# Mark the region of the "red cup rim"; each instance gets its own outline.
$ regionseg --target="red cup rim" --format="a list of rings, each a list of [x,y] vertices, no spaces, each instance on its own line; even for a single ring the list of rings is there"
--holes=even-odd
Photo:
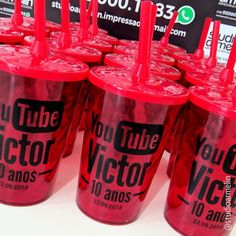
[[[96,86],[104,90],[118,95],[137,100],[157,104],[174,105],[178,105],[186,103],[188,96],[188,90],[182,86],[172,81],[168,80],[152,75],[151,74],[151,79],[144,84],[138,84],[134,85],[132,82],[132,74],[131,70],[121,68],[104,66],[94,67],[90,70],[89,81]]]
[[[217,115],[226,117],[232,120],[236,120],[236,107],[233,103],[232,98],[233,86],[227,88],[216,86],[191,86],[189,90],[190,93],[189,98],[190,101],[197,106],[209,112],[213,113]]]
[[[59,57],[55,54],[50,54],[48,58],[41,61],[39,65],[32,66],[32,57],[30,53],[30,48],[25,46],[5,45],[0,45],[1,56],[0,61],[0,70],[21,76],[37,79],[52,81],[64,82],[68,82],[84,80],[88,75],[89,70],[88,66],[84,63],[79,61],[72,58],[63,57]]]

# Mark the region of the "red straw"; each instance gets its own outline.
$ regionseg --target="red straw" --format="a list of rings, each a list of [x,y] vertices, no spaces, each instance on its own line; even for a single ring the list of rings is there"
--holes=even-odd
[[[92,35],[95,36],[98,34],[98,17],[97,19],[98,13],[98,0],[92,0]]]
[[[70,1],[68,0],[61,0],[62,5],[61,8],[61,16],[62,28],[62,32],[60,33],[58,43],[59,43],[59,47],[64,49],[72,47],[71,46],[71,41],[70,26],[69,28],[70,23],[70,19],[69,4]]]
[[[94,0],[90,0],[90,2],[88,6],[87,13],[86,12],[87,15],[87,19],[86,17],[88,29],[90,26],[91,22],[91,18],[93,10],[93,4]]]
[[[150,39],[151,41],[151,45],[153,40],[154,35],[156,20],[157,8],[159,8],[155,5],[153,5],[152,8],[152,20],[150,32],[151,30],[152,34],[152,35]]]
[[[227,63],[226,68],[221,72],[220,77],[221,84],[224,86],[231,84],[234,79],[234,69],[236,61],[236,37],[234,37],[234,41],[232,47]]]
[[[198,46],[198,47],[195,52],[194,55],[194,56],[196,59],[200,59],[204,57],[204,48],[206,40],[210,26],[211,22],[212,22],[212,18],[207,17],[205,20],[203,28],[200,39]]]
[[[15,0],[15,5],[14,12],[11,18],[11,20],[14,25],[15,26],[19,26],[23,24],[23,17],[21,12],[22,12],[21,0]]]
[[[81,30],[79,37],[79,41],[84,40],[86,40],[88,37],[88,28],[87,13],[86,0],[80,0],[80,32]]]
[[[176,11],[174,11],[173,15],[166,30],[164,36],[161,38],[160,42],[161,44],[166,46],[167,45],[169,44],[169,40],[170,34],[175,24],[176,20],[178,16],[178,12]]]
[[[205,63],[205,65],[211,68],[216,66],[217,62],[217,57],[218,41],[219,37],[220,27],[221,22],[219,21],[214,21],[213,34],[211,44],[210,56],[208,58]]]
[[[40,63],[40,61],[48,57],[48,45],[46,41],[46,37],[45,34],[46,28],[45,23],[46,23],[45,4],[45,0],[35,0],[34,3],[35,24],[35,29],[36,27],[35,34],[35,40],[33,43],[31,47],[31,54],[33,57],[34,58],[33,63]]]
[[[137,83],[137,82],[144,83],[149,79],[150,69],[151,47],[151,40],[153,32],[154,31],[150,28],[153,26],[153,12],[154,6],[153,6],[151,1],[143,1],[141,4],[140,22],[139,43],[139,51],[135,67],[133,72],[134,82]]]

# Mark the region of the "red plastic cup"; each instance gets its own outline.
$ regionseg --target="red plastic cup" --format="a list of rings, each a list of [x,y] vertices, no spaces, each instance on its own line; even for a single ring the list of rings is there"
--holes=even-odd
[[[163,64],[157,59],[157,61],[155,61],[153,60],[150,66],[151,73],[156,76],[158,76],[162,77],[166,79],[169,79],[173,81],[176,81],[180,79],[181,73],[176,68]],[[105,65],[110,66],[120,67],[123,68],[127,68],[131,70],[134,68],[135,64],[136,57],[131,55],[115,54],[107,54],[105,57],[104,61]]]
[[[174,82],[163,79],[158,79],[152,76],[146,83],[135,83],[131,70],[112,67],[93,67],[90,72],[89,80],[92,84],[89,94],[88,103],[88,113],[86,119],[86,126],[83,147],[77,198],[77,203],[80,209],[88,216],[98,221],[111,224],[126,224],[135,220],[139,214],[147,192],[160,161],[164,146],[165,141],[170,131],[172,125],[169,118],[169,111],[176,114],[183,103],[187,102],[188,91],[180,85]]]
[[[181,84],[187,87],[188,87],[192,84],[188,83],[185,78],[186,72],[207,71],[208,74],[216,73],[221,73],[225,66],[224,64],[217,63],[217,57],[216,59],[218,42],[220,27],[220,22],[215,20],[214,25],[213,34],[210,55],[208,58],[204,58],[204,52],[203,48],[209,28],[211,20],[210,18],[206,18],[199,44],[197,49],[194,55],[185,54],[186,58],[182,60],[178,60],[176,64],[177,68],[182,72],[182,78],[180,81]],[[171,149],[172,150],[176,149],[174,142],[174,135],[176,129],[174,126],[173,131],[171,136],[170,134],[169,140],[166,145],[166,150],[172,153]],[[175,59],[177,54],[173,53],[172,54]],[[184,56],[184,53],[181,54],[183,55],[179,55],[180,57]],[[177,138],[176,140],[175,138],[175,142],[178,142]],[[169,169],[168,167],[168,172],[170,172],[170,167]],[[169,166],[169,167],[172,165],[171,162]]]
[[[84,130],[87,111],[87,105],[86,105],[89,87],[90,86],[88,80],[85,80],[81,89],[78,100],[75,110],[70,129],[66,143],[63,156],[65,157],[71,155],[73,151],[76,138],[79,129]],[[97,65],[101,64],[102,54],[101,52],[94,48],[89,47],[84,45],[80,46],[75,47],[77,48],[69,48],[62,51],[64,54],[75,58],[87,63],[88,64],[90,68]],[[83,118],[79,119],[77,118],[80,117],[81,113],[83,113],[82,117]]]
[[[0,67],[0,88],[1,94],[0,101],[2,114],[0,124],[0,134],[1,152],[4,153],[0,159],[0,202],[6,204],[23,206],[35,204],[46,200],[50,195],[52,191],[58,167],[63,151],[79,92],[83,83],[87,76],[88,72],[88,66],[81,62],[70,59],[63,59],[59,58],[55,55],[51,55],[46,59],[40,62],[31,56],[29,48],[20,46],[10,46],[2,45],[0,48],[1,52]]]
[[[236,202],[236,180],[235,157],[235,146],[236,140],[235,136],[236,118],[235,93],[232,89],[196,86],[190,88],[190,108],[187,112],[183,129],[184,131],[180,137],[180,144],[170,185],[165,210],[165,218],[174,229],[184,235],[205,235],[214,236],[218,235],[225,236],[230,234],[230,231],[235,223],[236,211],[235,212]]]
[[[75,110],[73,118],[71,122],[71,126],[66,143],[63,155],[65,157],[71,155],[73,151],[76,138],[79,127],[82,131],[85,126],[86,108],[86,102],[88,93],[89,83],[87,80],[85,80],[82,87]],[[75,47],[67,48],[63,49],[59,48],[58,43],[56,39],[47,39],[50,46],[50,49],[56,53],[58,57],[68,56],[80,61],[85,62],[90,68],[97,65],[101,64],[102,60],[102,53],[98,50],[94,48],[84,45],[79,45]],[[34,36],[28,36],[24,38],[24,45],[29,46],[34,42],[35,38]],[[78,119],[81,115],[83,112],[82,118]]]
[[[178,69],[182,74],[181,78],[179,82],[187,88],[195,84],[196,86],[196,83],[192,83],[188,78],[187,74],[192,74],[200,77],[195,80],[199,80],[203,81],[199,84],[201,85],[205,84],[203,83],[204,79],[202,78],[204,74],[206,83],[207,84],[209,83],[207,82],[209,77],[213,76],[212,80],[218,80],[216,76],[220,74],[225,66],[225,64],[219,63],[214,67],[209,67],[205,65],[206,58],[201,59],[197,59],[193,56],[189,55],[186,54],[187,59],[183,60],[177,60],[176,66]],[[170,135],[169,139],[166,144],[166,150],[171,153],[175,151],[173,150],[177,148],[175,147],[174,146],[174,139],[177,143],[178,141],[179,140],[175,140],[175,136],[174,134],[176,131],[177,133],[175,125],[173,128],[172,135]],[[171,170],[168,170],[168,177],[170,172],[170,171]],[[173,164],[173,160],[170,164],[172,166]],[[168,169],[171,169],[169,165]]]
[[[236,75],[234,74],[231,75],[227,73],[226,75],[226,79],[225,76],[222,76],[222,73],[226,72],[231,69],[227,65],[223,72],[218,70],[214,68],[207,71],[199,69],[197,71],[197,69],[193,72],[187,72],[185,76],[185,80],[187,85],[191,86],[194,85],[220,87],[226,87],[230,85],[233,86],[236,84]],[[171,143],[171,138],[167,143],[168,144],[172,143],[170,158],[167,170],[167,174],[170,178],[171,177],[178,149],[179,143],[179,139],[174,139]],[[169,137],[178,137],[180,136],[183,129],[183,125],[185,121],[184,115],[185,111],[185,109],[189,109],[187,105],[186,108],[185,106],[181,111],[178,120],[178,124],[176,124],[174,132],[175,132],[175,134]],[[235,58],[228,58],[231,59],[235,62]],[[233,56],[234,52],[234,51],[230,52]]]
[[[49,46],[51,51],[56,51],[58,58],[62,55],[70,56],[76,59],[87,63],[91,67],[95,65],[99,65],[102,60],[102,53],[96,49],[85,45],[83,42],[78,43],[77,34],[73,36],[73,46],[71,43],[71,34],[67,30],[67,25],[69,25],[69,16],[68,1],[64,1],[62,4],[62,32],[55,32],[51,33],[51,38],[48,39]],[[85,81],[81,90],[80,96],[79,96],[78,100],[74,114],[73,120],[71,122],[71,126],[69,134],[67,139],[63,156],[68,156],[72,153],[77,133],[80,123],[81,119],[81,114],[83,114],[83,118],[85,116],[85,112],[84,112],[88,89],[89,85],[88,81]],[[24,40],[24,45],[31,45],[34,41],[34,37],[30,36],[26,36]]]
[[[184,79],[186,86],[188,83],[188,87],[193,85],[198,86],[196,85],[203,86],[224,87],[224,85],[222,82],[221,75],[220,71],[214,69],[212,70],[210,69],[207,71],[199,69],[198,71],[197,69],[193,72],[187,72]],[[176,122],[177,122],[173,129],[173,135],[170,135],[166,147],[167,151],[169,148],[170,152],[170,158],[169,163],[167,169],[167,175],[171,178],[172,173],[178,149],[179,143],[179,139],[174,138],[180,136],[183,129],[183,125],[185,121],[185,109],[189,109],[186,105],[181,111]],[[231,82],[231,86],[236,85],[236,75],[235,75],[233,81]]]

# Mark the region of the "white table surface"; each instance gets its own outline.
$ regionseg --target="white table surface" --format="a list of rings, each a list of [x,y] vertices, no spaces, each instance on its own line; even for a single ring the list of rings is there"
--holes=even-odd
[[[27,207],[13,207],[1,204],[0,207],[0,235],[4,236],[88,236],[96,235],[97,236],[141,236],[145,235],[154,236],[176,236],[180,235],[172,229],[164,219],[163,214],[167,190],[168,190],[169,180],[166,174],[167,162],[166,155],[163,158],[154,180],[148,193],[144,209],[140,217],[133,223],[123,226],[112,226],[96,222],[84,215],[78,208],[75,201],[79,163],[81,148],[82,134],[80,133],[77,140],[76,149],[70,157],[62,160],[53,195],[46,201],[38,205]],[[236,235],[236,227],[230,235]]]

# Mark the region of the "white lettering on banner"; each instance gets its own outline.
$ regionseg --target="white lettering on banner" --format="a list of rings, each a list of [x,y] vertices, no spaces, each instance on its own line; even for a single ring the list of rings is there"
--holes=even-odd
[[[53,1],[51,5],[52,8],[61,9],[61,5],[60,1]],[[79,7],[75,6],[74,6],[70,4],[70,12],[79,13],[80,11]]]
[[[111,21],[113,23],[120,23],[131,26],[135,27],[139,27],[140,25],[140,21],[128,18],[118,16],[110,14],[106,13],[108,12],[102,12],[104,13],[99,12],[98,14],[98,18],[105,20]],[[172,29],[171,34],[176,35],[174,36],[186,37],[187,32],[182,30],[174,29]],[[168,26],[165,26],[155,25],[155,31],[161,32],[163,33],[166,31],[167,27]]]
[[[219,5],[225,5],[226,4],[235,6],[236,4],[236,0],[219,0]]]

